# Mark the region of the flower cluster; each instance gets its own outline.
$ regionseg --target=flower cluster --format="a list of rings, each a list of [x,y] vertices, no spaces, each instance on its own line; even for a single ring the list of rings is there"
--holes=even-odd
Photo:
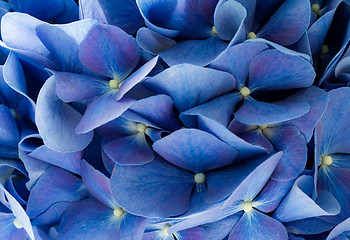
[[[80,0],[78,4],[72,0],[0,0],[1,33],[0,56],[0,240],[84,240],[88,239],[109,240],[337,240],[350,239],[350,0]]]

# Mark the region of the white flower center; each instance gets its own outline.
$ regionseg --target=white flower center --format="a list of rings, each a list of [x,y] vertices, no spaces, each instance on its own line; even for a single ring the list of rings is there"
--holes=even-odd
[[[137,131],[141,133],[145,133],[145,132],[147,128],[148,127],[144,124],[140,123],[139,122],[136,126]]]
[[[122,217],[123,216],[125,212],[122,208],[118,207],[119,208],[114,209],[113,213],[118,219]]]
[[[117,79],[113,79],[109,81],[109,85],[111,89],[116,90],[118,90],[120,87],[122,83],[122,82]]]
[[[246,97],[250,95],[251,91],[248,89],[250,88],[244,87],[240,89],[240,94],[244,97]]]
[[[321,165],[324,166],[328,167],[329,166],[333,163],[332,157],[330,156],[322,156],[322,161]]]
[[[194,178],[195,178],[195,182],[196,184],[200,184],[205,182],[205,174],[203,173],[200,173],[196,174]]]
[[[22,224],[20,222],[16,217],[13,222],[14,226],[18,229],[19,229],[23,228]]]

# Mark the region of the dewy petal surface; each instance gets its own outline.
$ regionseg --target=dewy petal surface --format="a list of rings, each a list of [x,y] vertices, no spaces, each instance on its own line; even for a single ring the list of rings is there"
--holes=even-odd
[[[182,169],[176,167],[157,156],[152,162],[139,166],[120,166],[116,164],[111,177],[111,189],[113,197],[120,206],[129,212],[137,215],[151,217],[166,217],[179,215],[190,209],[190,203],[191,193],[195,184],[194,175]]]

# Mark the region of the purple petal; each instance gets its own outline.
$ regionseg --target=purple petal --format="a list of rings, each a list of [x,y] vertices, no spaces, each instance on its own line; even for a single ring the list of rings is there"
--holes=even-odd
[[[144,81],[144,85],[148,88],[157,93],[162,93],[168,95],[173,99],[175,107],[182,112],[196,106],[204,103],[211,99],[233,90],[235,86],[235,80],[230,74],[212,69],[204,68],[188,64],[183,64],[168,68],[159,74]],[[199,78],[202,81],[198,81]]]
[[[93,136],[93,132],[82,134],[76,134],[75,129],[81,119],[81,114],[67,104],[63,103],[56,95],[55,86],[55,79],[54,76],[46,81],[38,96],[36,112],[36,118],[35,118],[38,130],[46,146],[53,150],[64,152],[76,152],[84,149],[91,141]]]
[[[153,145],[153,149],[164,158],[168,161],[178,166],[196,173],[203,173],[209,170],[221,167],[230,164],[235,159],[238,154],[237,150],[208,133],[195,129],[180,129],[165,137],[157,141]]]
[[[110,159],[117,163],[121,165],[139,165],[144,164],[150,162],[154,159],[154,154],[152,149],[147,142],[146,137],[144,133],[138,133],[123,137],[118,138],[104,145],[103,149]]]
[[[112,78],[112,79],[117,78],[121,81],[125,79],[133,70],[136,66],[140,58],[140,51],[135,39],[117,27],[109,25],[95,24],[97,25],[92,26],[86,37],[79,46],[79,59],[84,66],[95,73]]]
[[[181,214],[189,210],[191,194],[193,188],[195,184],[194,175],[176,167],[163,160],[158,157],[151,162],[140,166],[120,166],[116,164],[111,179],[111,189],[113,197],[120,206],[129,212],[136,215],[151,217],[167,217]]]
[[[87,75],[78,74],[65,72],[54,72],[54,76],[56,80],[56,89],[57,95],[62,101],[66,102],[70,102],[84,100],[88,100],[100,95],[106,91],[109,87],[108,82],[97,78],[91,77]]]
[[[130,107],[134,100],[126,98],[122,98],[121,100],[117,101],[115,97],[115,94],[111,93],[107,93],[103,95],[98,97],[91,102],[88,106],[81,120],[74,131],[79,134],[85,134],[106,123],[120,116]]]

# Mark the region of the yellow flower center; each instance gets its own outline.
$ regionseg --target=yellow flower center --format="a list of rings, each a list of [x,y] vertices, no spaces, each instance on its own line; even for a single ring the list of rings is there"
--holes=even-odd
[[[252,39],[257,38],[256,34],[253,32],[249,32],[247,35],[247,39]]]
[[[322,161],[321,165],[326,167],[330,166],[333,162],[332,157],[330,156],[322,156]]]
[[[122,217],[123,216],[125,212],[122,208],[118,207],[119,208],[114,209],[113,213],[118,219]]]
[[[212,37],[213,36],[217,36],[218,34],[217,30],[216,30],[215,26],[213,26],[211,32]]]
[[[120,88],[121,84],[121,83],[120,81],[116,79],[113,79],[109,81],[109,85],[111,89],[116,90],[118,90]]]

